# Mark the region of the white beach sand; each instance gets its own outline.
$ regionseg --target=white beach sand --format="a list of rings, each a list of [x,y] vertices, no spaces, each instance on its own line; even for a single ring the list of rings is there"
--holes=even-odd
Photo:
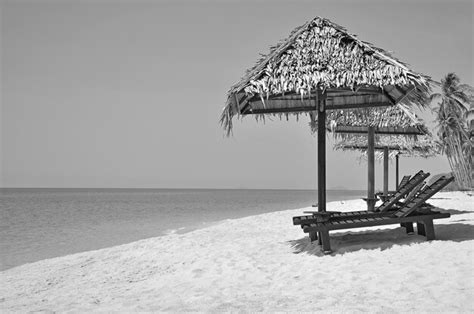
[[[283,211],[221,222],[213,226],[183,234],[172,234],[105,249],[45,260],[1,272],[0,307],[1,312],[50,311],[216,311],[258,311],[405,312],[474,312],[474,296],[473,256],[474,248],[474,197],[461,192],[437,193],[429,203],[451,211],[451,218],[435,220],[436,240],[427,242],[421,235],[408,235],[397,225],[332,232],[331,242],[334,253],[326,256],[321,254],[317,243],[311,243],[300,227],[292,225],[292,216],[303,214],[303,209]],[[362,210],[365,206],[361,200],[328,203],[328,210]]]

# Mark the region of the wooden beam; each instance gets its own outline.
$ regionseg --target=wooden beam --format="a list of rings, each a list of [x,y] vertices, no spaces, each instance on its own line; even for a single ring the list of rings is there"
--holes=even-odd
[[[327,105],[326,108],[328,110],[338,110],[351,109],[362,108],[381,107],[388,107],[393,105],[388,101],[385,102],[376,102],[364,104],[362,103],[356,104],[336,105]]]
[[[248,101],[242,108],[240,111],[240,114],[243,115],[251,114],[250,110],[251,110],[250,104]]]
[[[333,89],[329,88],[325,90],[326,99],[331,99],[337,97],[364,96],[383,95],[384,91],[378,87],[374,88],[366,87],[360,87],[355,90],[348,88],[337,88]],[[301,100],[301,94],[294,92],[287,92],[283,94],[283,93],[262,96],[267,100]],[[317,100],[317,93],[313,93],[310,95],[303,95],[303,99],[309,100],[307,99]],[[261,99],[259,94],[254,94],[250,97],[250,101],[258,101]],[[321,94],[321,90],[318,90],[319,94]]]
[[[428,220],[446,218],[450,217],[450,213],[438,213],[434,214],[424,215],[419,215],[397,218],[395,218],[388,216],[373,214],[365,220],[358,220],[350,219],[344,221],[344,220],[337,224],[330,224],[330,223],[323,225],[317,223],[307,226],[303,227],[303,232],[305,233],[318,231],[323,228],[327,230],[337,230],[381,225],[398,224],[408,222],[418,222],[421,224]]]
[[[424,132],[420,131],[418,128],[414,127],[374,127],[374,132],[377,134],[383,134],[406,135],[424,135]],[[367,126],[350,126],[340,125],[335,128],[334,133],[344,133],[365,134],[369,131]]]
[[[308,112],[317,110],[317,106],[300,106],[280,108],[250,108],[252,103],[250,101],[246,107],[241,110],[241,115],[260,114],[266,114],[285,113]],[[330,105],[326,106],[326,110],[340,110],[361,108],[380,107],[387,107],[391,106],[391,102],[379,102],[381,103],[361,104],[337,105]]]
[[[383,91],[384,94],[393,106],[394,105],[396,104],[396,100],[389,94],[389,91],[386,91],[384,88]]]
[[[396,102],[387,91],[378,87],[360,86],[354,90],[349,88],[326,89],[325,93],[326,97],[326,110],[353,109],[357,108],[378,107],[385,107],[394,105]],[[244,114],[286,113],[291,112],[313,111],[317,110],[317,104],[313,95],[305,95],[301,99],[301,95],[294,92],[264,96],[265,107],[263,105],[260,95],[256,94],[251,96],[244,95],[246,99],[242,98],[239,102],[239,106],[245,105],[248,100],[251,104],[252,110],[245,111],[243,107],[239,113]],[[296,103],[301,101],[301,105]],[[401,102],[401,99],[396,100]]]
[[[380,106],[380,104],[384,104],[388,106],[392,105],[389,98],[385,95],[384,95],[382,89],[381,92],[376,94],[363,94],[341,95],[335,95],[331,97],[328,97],[327,102],[327,107],[335,107],[344,108],[348,106],[353,106],[368,105],[372,107],[376,106]]]
[[[255,95],[248,99],[251,108],[245,110],[241,109],[241,114],[271,114],[280,113],[301,112],[316,111],[318,104],[314,96],[301,98],[301,96],[296,94],[291,94],[287,95],[275,95],[267,97],[262,101],[259,95]],[[388,107],[393,105],[392,100],[381,92],[378,93],[366,94],[358,94],[356,93],[339,95],[335,94],[331,97],[327,96],[326,101],[325,110],[337,110],[361,108],[380,107]]]
[[[247,111],[249,108],[250,110],[250,105],[249,100],[251,99],[247,96],[249,95],[244,94],[238,101],[238,106],[239,108],[242,106],[241,110],[240,108],[239,110],[240,114]],[[236,97],[238,98],[237,95]]]
[[[250,108],[244,112],[241,112],[242,115],[257,114],[269,114],[282,113],[305,112],[316,111],[318,107],[314,106],[299,106],[301,107],[282,108],[278,108],[256,109]],[[249,101],[249,107],[251,103]]]
[[[346,144],[348,145],[343,145],[342,148],[347,149],[354,149],[367,150],[368,146],[367,144],[363,145],[365,144],[355,145],[357,144],[352,145],[350,144]],[[398,146],[389,146],[388,145],[389,151],[391,150],[395,150],[400,151],[404,149]],[[387,146],[375,145],[374,144],[374,149],[377,150],[384,150],[385,146],[386,148]]]
[[[243,101],[247,99],[247,95],[246,94],[242,94],[234,93],[235,101],[236,99],[237,103],[239,106],[244,104],[245,102]]]
[[[397,104],[403,100],[407,97],[408,97],[410,93],[414,90],[415,90],[415,86],[412,86],[412,87],[405,92],[406,93],[401,92],[402,94],[402,96],[395,101],[395,104]],[[399,92],[400,90],[396,85],[395,87]]]

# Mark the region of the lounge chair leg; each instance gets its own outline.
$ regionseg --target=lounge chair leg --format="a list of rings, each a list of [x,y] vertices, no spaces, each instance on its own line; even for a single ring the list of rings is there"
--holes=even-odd
[[[425,227],[425,225],[421,222],[417,222],[417,231],[418,235],[426,236]]]
[[[318,245],[322,246],[320,245],[322,245],[322,239],[321,232],[319,232],[317,233]]]
[[[322,238],[322,245],[323,253],[325,254],[329,254],[333,251],[331,251],[330,243],[329,232],[328,230],[325,230],[320,232],[320,238]]]
[[[414,232],[413,223],[411,222],[406,222],[405,221],[404,226],[406,229],[406,233],[409,234],[413,234]]]
[[[312,242],[318,239],[317,232],[315,231],[311,232],[309,232],[309,237],[311,242]]]
[[[434,228],[433,224],[433,220],[431,219],[424,221],[425,231],[425,233],[427,240],[434,240],[435,238]]]

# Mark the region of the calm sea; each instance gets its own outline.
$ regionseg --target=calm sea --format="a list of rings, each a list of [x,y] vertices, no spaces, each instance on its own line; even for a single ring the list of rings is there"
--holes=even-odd
[[[107,247],[174,232],[185,232],[208,225],[220,220],[241,217],[275,211],[306,207],[316,203],[317,192],[309,190],[226,190],[204,189],[0,189],[0,245],[1,261],[0,270],[43,259]],[[331,201],[357,198],[364,195],[364,191],[352,191],[330,190],[327,194],[327,200]]]

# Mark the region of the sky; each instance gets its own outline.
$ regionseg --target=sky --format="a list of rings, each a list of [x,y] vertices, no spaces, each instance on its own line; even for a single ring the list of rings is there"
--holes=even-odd
[[[0,187],[141,188],[226,188],[315,189],[317,184],[316,138],[310,131],[307,118],[257,123],[251,116],[235,123],[233,136],[228,139],[218,122],[229,88],[274,44],[288,36],[291,30],[316,16],[325,17],[343,26],[361,39],[391,52],[415,71],[423,73],[438,81],[449,72],[456,72],[464,83],[473,85],[473,1],[374,1],[104,1],[79,0],[51,1],[1,1],[1,80],[1,104]],[[367,164],[359,159],[359,153],[332,151],[333,139],[329,136],[327,146],[327,188],[367,189]],[[401,158],[401,175],[412,174],[421,169],[433,174],[450,171],[446,158],[442,156],[430,159]],[[382,165],[380,161],[376,166],[376,189],[382,189]],[[390,162],[390,188],[394,187],[394,162]],[[420,114],[431,126],[433,118],[428,110]]]

